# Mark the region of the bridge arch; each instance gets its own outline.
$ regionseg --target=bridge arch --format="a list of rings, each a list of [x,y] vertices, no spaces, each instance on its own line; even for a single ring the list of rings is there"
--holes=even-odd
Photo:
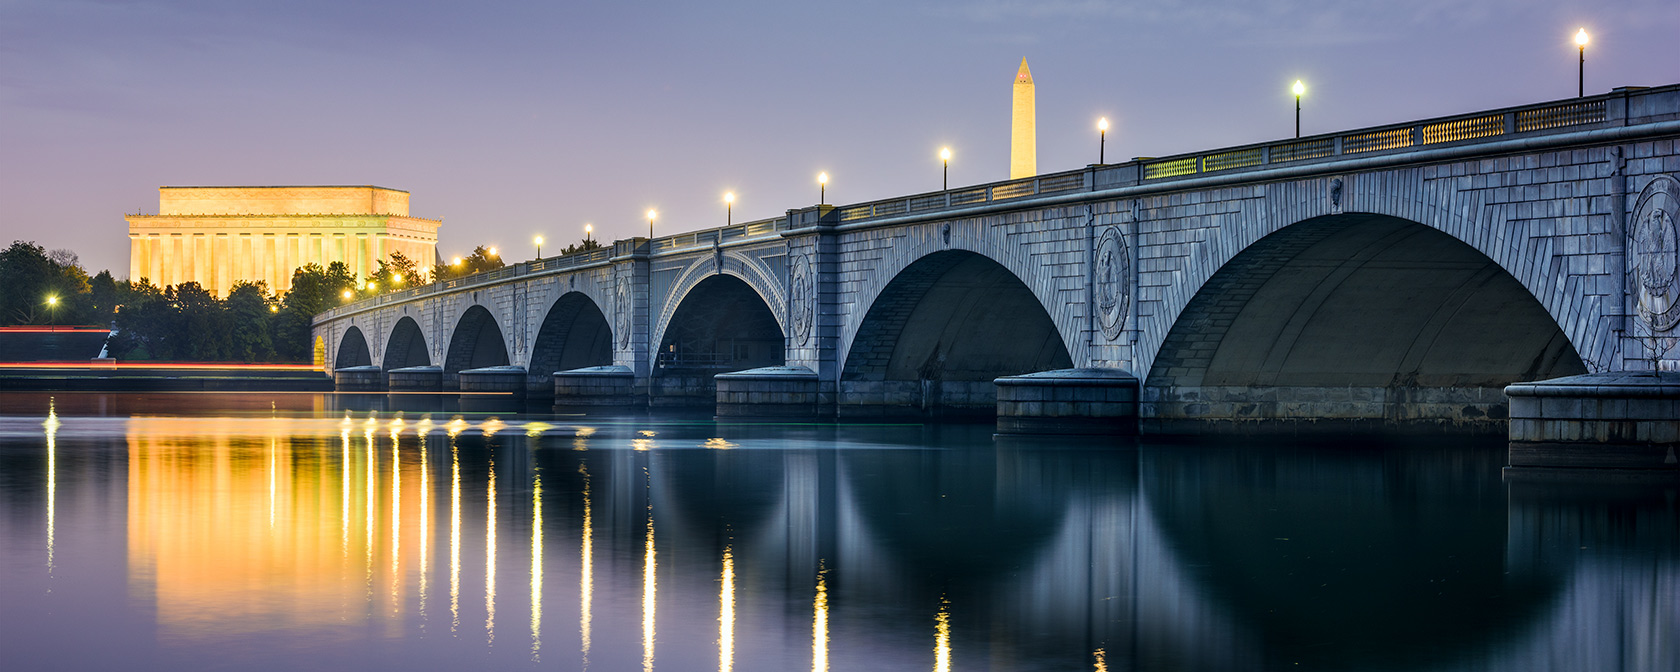
[[[755,260],[729,250],[722,250],[720,254],[701,257],[682,269],[664,299],[650,342],[662,343],[669,328],[679,309],[696,287],[717,276],[730,276],[741,281],[756,294],[760,302],[769,310],[778,330],[785,334],[787,329],[786,316],[786,298],[782,284],[771,271]]]
[[[1502,390],[1507,383],[1585,373],[1587,369],[1573,343],[1533,293],[1493,259],[1470,244],[1436,228],[1395,216],[1367,212],[1316,216],[1271,233],[1244,247],[1201,283],[1167,331],[1148,368],[1143,393],[1145,428],[1165,432],[1209,421],[1290,420],[1445,424],[1503,432],[1506,406]]]
[[[587,294],[576,291],[566,291],[549,306],[533,340],[528,372],[534,385],[545,385],[552,389],[552,376],[554,372],[586,367],[613,364],[613,334],[609,321],[595,300]]]
[[[340,337],[333,364],[335,369],[359,366],[368,366],[372,364],[372,358],[370,349],[362,330],[355,326],[349,326]]]
[[[898,272],[874,297],[848,344],[840,379],[841,413],[869,414],[863,407],[918,408],[924,413],[990,413],[996,408],[994,381],[996,377],[1073,367],[1071,355],[1052,317],[1026,283],[1002,264],[980,253],[963,250],[941,250],[921,257]]]
[[[464,370],[493,366],[506,366],[511,362],[506,340],[495,316],[485,306],[474,304],[464,310],[450,335],[444,362],[444,373],[447,379]]]
[[[387,371],[400,368],[430,365],[430,354],[422,331],[415,319],[409,316],[403,316],[396,323],[387,339],[382,360],[382,368]]]
[[[786,353],[785,333],[772,307],[763,300],[763,294],[748,281],[735,274],[713,274],[694,282],[683,292],[668,321],[658,333],[657,348],[653,354],[650,401],[657,405],[711,406],[716,403],[715,374],[784,364]]]

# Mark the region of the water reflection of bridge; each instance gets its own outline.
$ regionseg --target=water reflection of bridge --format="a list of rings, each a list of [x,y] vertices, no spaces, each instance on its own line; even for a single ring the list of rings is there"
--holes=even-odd
[[[478,637],[495,649],[554,659],[586,654],[598,669],[634,667],[648,657],[681,667],[715,655],[780,657],[790,669],[823,658],[833,667],[926,668],[944,651],[956,666],[1083,667],[1100,651],[1109,669],[1258,669],[1300,660],[1343,669],[1385,665],[1411,669],[1667,669],[1680,660],[1672,634],[1680,623],[1674,499],[1620,490],[1618,495],[1513,485],[1509,500],[1496,477],[1499,454],[1416,451],[1355,455],[1280,451],[1233,453],[1178,447],[1138,452],[902,450],[903,444],[956,445],[962,428],[897,429],[668,426],[647,437],[626,426],[603,426],[586,437],[546,433],[534,425],[430,426],[362,415],[319,433],[319,421],[138,418],[126,422],[126,484],[108,470],[68,470],[56,453],[101,440],[86,422],[31,423],[50,459],[42,497],[49,526],[78,525],[79,509],[57,500],[60,481],[101,481],[111,492],[127,488],[130,586],[153,588],[160,637],[191,641],[278,637],[275,631],[409,636],[421,627]]]

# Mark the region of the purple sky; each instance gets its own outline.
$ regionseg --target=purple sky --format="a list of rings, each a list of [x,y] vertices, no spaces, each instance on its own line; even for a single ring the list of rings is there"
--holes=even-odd
[[[1204,2],[1200,1],[1002,0],[975,3],[868,0],[830,3],[330,2],[7,0],[0,2],[0,237],[74,249],[87,267],[127,275],[126,212],[156,212],[159,185],[372,184],[411,191],[413,215],[444,219],[439,250],[447,257],[482,243],[500,245],[509,259],[532,257],[531,238],[540,232],[552,244],[578,239],[585,221],[605,240],[645,232],[644,210],[657,207],[661,234],[722,225],[724,190],[737,193],[735,222],[771,217],[816,202],[815,173],[830,172],[829,203],[847,203],[938,189],[938,147],[951,145],[953,186],[1006,178],[1011,85],[1020,57],[1028,57],[1036,80],[1040,172],[1074,169],[1096,160],[1095,118],[1110,117],[1109,161],[1283,138],[1293,133],[1290,82],[1307,81],[1302,130],[1310,134],[1574,96],[1577,26],[1590,31],[1586,90],[1680,82],[1680,4],[1672,0],[1583,1],[1480,0]]]

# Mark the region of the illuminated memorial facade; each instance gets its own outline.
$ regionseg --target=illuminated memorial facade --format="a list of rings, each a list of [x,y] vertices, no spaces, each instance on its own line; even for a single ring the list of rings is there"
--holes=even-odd
[[[433,265],[440,221],[409,217],[409,192],[372,186],[164,187],[160,187],[158,215],[126,215],[131,243],[130,280],[148,279],[158,287],[192,281],[223,297],[237,281],[265,281],[272,291],[288,291],[293,269],[311,263],[345,262],[357,277],[364,278],[377,268],[378,261],[398,252],[423,267]]]

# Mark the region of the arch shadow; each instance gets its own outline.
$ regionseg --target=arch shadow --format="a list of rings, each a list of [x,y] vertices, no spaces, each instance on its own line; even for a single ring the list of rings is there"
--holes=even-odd
[[[372,359],[366,339],[359,327],[349,326],[340,338],[339,346],[334,361],[334,368],[344,368],[372,365]]]
[[[402,368],[430,365],[430,356],[421,330],[416,321],[410,316],[404,316],[396,323],[387,342],[383,357],[382,368],[387,371]]]
[[[1503,387],[1509,383],[1585,373],[1586,367],[1563,331],[1533,295],[1492,259],[1449,234],[1409,220],[1378,214],[1345,214],[1312,218],[1265,236],[1236,255],[1203,284],[1178,317],[1152,362],[1142,394],[1145,432],[1202,432],[1229,422],[1282,421],[1289,430],[1403,426],[1504,433],[1506,411]]]
[[[446,385],[458,384],[458,373],[463,370],[494,366],[506,366],[510,362],[504,337],[493,315],[484,306],[474,305],[463,312],[451,336],[444,364],[444,380]]]
[[[1072,367],[1072,359],[1054,322],[1029,287],[1005,266],[979,253],[961,250],[945,250],[926,255],[906,267],[885,286],[868,309],[848,349],[840,380],[839,406],[841,415],[983,415],[996,413],[995,377]]]
[[[531,359],[528,368],[528,394],[553,394],[553,376],[555,372],[587,367],[613,364],[613,334],[609,322],[595,301],[581,292],[571,291],[558,298],[548,311],[533,343]]]
[[[703,279],[684,295],[664,330],[653,361],[650,404],[667,406],[713,406],[716,402],[715,374],[784,364],[786,346],[784,334],[772,310],[748,283],[734,275],[720,274]]]

